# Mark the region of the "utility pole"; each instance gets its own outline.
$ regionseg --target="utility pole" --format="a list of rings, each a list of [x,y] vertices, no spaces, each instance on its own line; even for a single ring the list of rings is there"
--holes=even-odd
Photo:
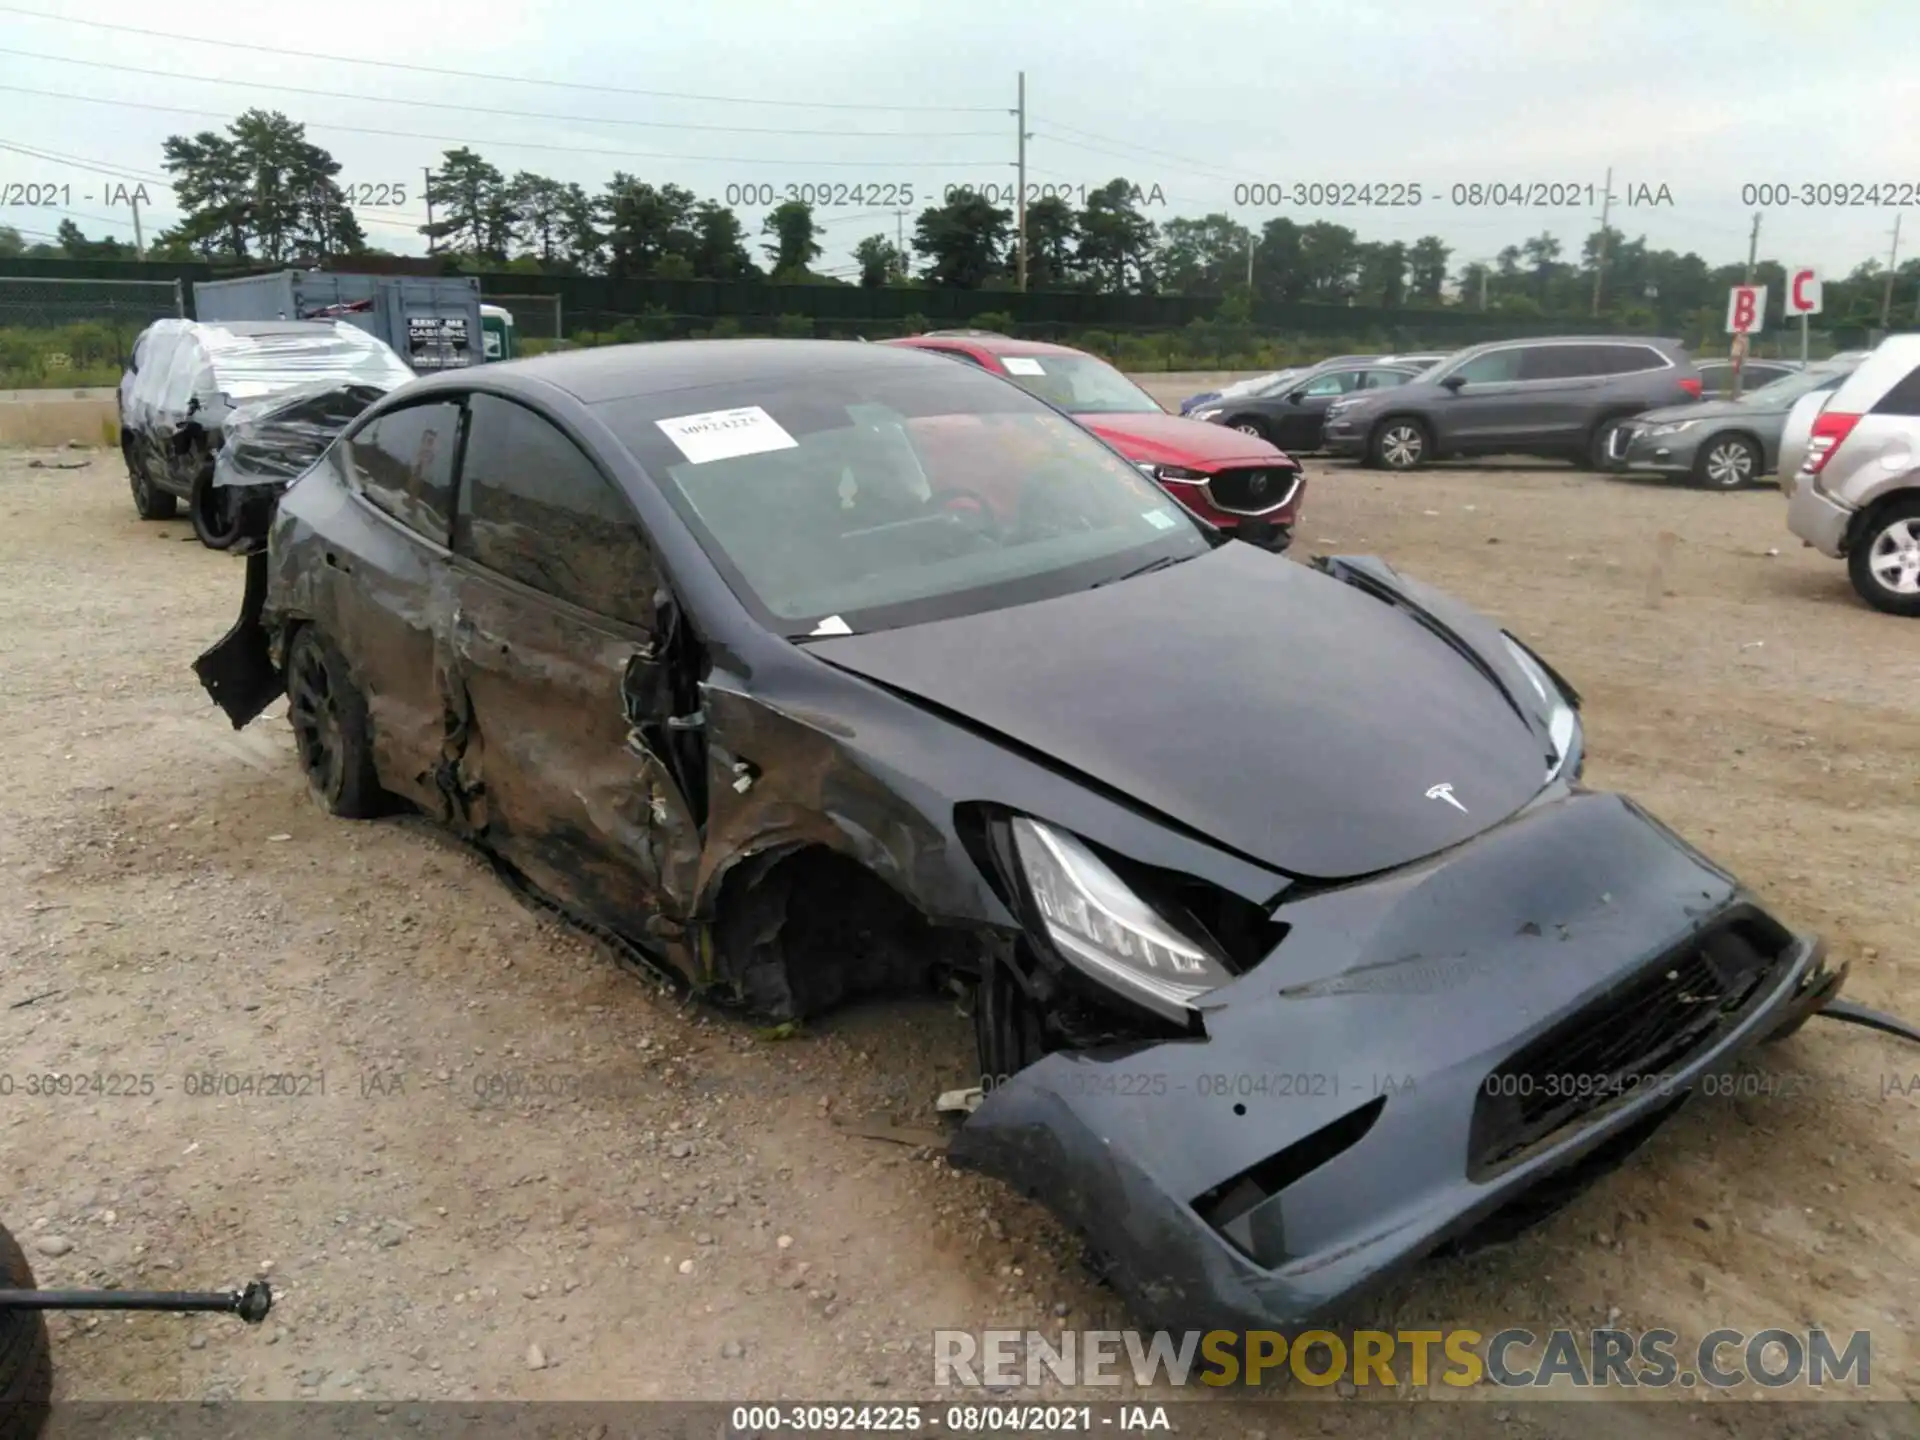
[[[1249,300],[1253,286],[1254,272],[1255,240],[1253,233],[1249,229],[1247,243],[1246,272],[1246,282],[1249,292]]]
[[[907,255],[904,238],[904,217],[907,212],[904,208],[897,208],[894,212],[896,220],[896,233],[897,271],[900,278],[905,278],[907,267]]]
[[[1734,371],[1732,381],[1731,398],[1738,400],[1742,392],[1744,363],[1749,345],[1748,336],[1735,336],[1733,350]],[[1753,284],[1757,263],[1757,246],[1763,212],[1755,211],[1753,218],[1744,284]]]
[[[1883,336],[1887,332],[1890,323],[1892,298],[1897,262],[1901,215],[1896,211],[1894,227],[1892,233],[1892,241],[1884,284],[1879,326]]]
[[[423,167],[423,175],[425,183],[424,196],[428,227],[427,244],[427,251],[430,256],[435,253],[435,242],[431,230],[433,223],[433,210],[431,196],[432,175],[430,167]]]
[[[1605,189],[1603,193],[1603,209],[1599,218],[1601,228],[1597,255],[1592,304],[1592,316],[1599,317],[1603,282],[1609,238],[1609,224],[1611,193],[1611,166],[1606,173]]]
[[[1017,281],[1019,292],[1027,291],[1028,275],[1027,221],[1026,208],[1026,142],[1029,137],[1027,132],[1025,78],[1023,70],[1018,76],[1018,103],[1015,113],[1017,121]]]
[[[1478,309],[1483,312],[1487,309],[1488,299],[1488,282],[1490,267],[1483,262],[1479,267],[1478,302]]]
[[[132,219],[136,252],[138,259],[144,262],[147,258],[143,238],[138,198],[130,194],[129,201],[132,213]]]

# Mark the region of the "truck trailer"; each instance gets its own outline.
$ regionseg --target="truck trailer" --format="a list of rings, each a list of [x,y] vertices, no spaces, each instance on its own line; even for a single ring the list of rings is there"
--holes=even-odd
[[[228,280],[197,282],[191,287],[194,318],[203,322],[299,320],[341,320],[355,325],[389,344],[417,374],[485,363],[479,280],[471,276],[396,276],[289,270]]]

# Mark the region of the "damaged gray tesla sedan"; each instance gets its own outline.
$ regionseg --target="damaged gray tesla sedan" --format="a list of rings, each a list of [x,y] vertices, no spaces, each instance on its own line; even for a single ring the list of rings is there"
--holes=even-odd
[[[1481,616],[1371,558],[1296,563],[1210,531],[1091,433],[1005,380],[907,349],[826,342],[718,341],[589,350],[423,378],[376,402],[285,495],[252,555],[241,621],[195,668],[237,727],[286,692],[301,762],[319,802],[344,817],[407,804],[472,840],[514,881],[601,936],[662,962],[702,992],[778,1017],[809,1015],[853,994],[955,979],[972,990],[984,1096],[953,1137],[952,1160],[1002,1177],[1074,1225],[1145,1320],[1166,1325],[1284,1325],[1333,1313],[1422,1256],[1507,1232],[1555,1206],[1643,1140],[1708,1073],[1803,1022],[1841,983],[1817,940],[1790,932],[1732,878],[1625,798],[1583,789],[1577,696],[1545,663]]]

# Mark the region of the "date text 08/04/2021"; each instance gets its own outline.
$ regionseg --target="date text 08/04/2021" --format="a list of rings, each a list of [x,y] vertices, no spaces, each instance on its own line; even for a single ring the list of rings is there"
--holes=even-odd
[[[936,1434],[956,1436],[1114,1431],[1170,1431],[1175,1429],[1164,1405],[1140,1404],[1072,1405],[1012,1402],[1001,1404],[920,1405],[916,1404],[745,1404],[732,1406],[728,1433],[738,1436],[874,1431],[907,1435]]]
[[[1232,188],[1232,203],[1249,208],[1413,208],[1442,203],[1458,208],[1564,209],[1600,206],[1610,198],[1607,185],[1586,180],[1458,182],[1441,185],[1399,180],[1315,180],[1295,181],[1277,180],[1242,182]],[[1676,202],[1671,187],[1663,182],[1629,181],[1611,192],[1611,199],[1629,208],[1671,208]]]

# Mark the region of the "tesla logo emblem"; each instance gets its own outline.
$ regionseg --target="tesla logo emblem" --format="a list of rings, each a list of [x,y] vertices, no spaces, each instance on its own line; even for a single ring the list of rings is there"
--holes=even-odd
[[[1468,813],[1465,806],[1461,804],[1453,794],[1453,787],[1447,783],[1442,783],[1429,788],[1425,793],[1427,798],[1432,799],[1442,800],[1464,813]]]

